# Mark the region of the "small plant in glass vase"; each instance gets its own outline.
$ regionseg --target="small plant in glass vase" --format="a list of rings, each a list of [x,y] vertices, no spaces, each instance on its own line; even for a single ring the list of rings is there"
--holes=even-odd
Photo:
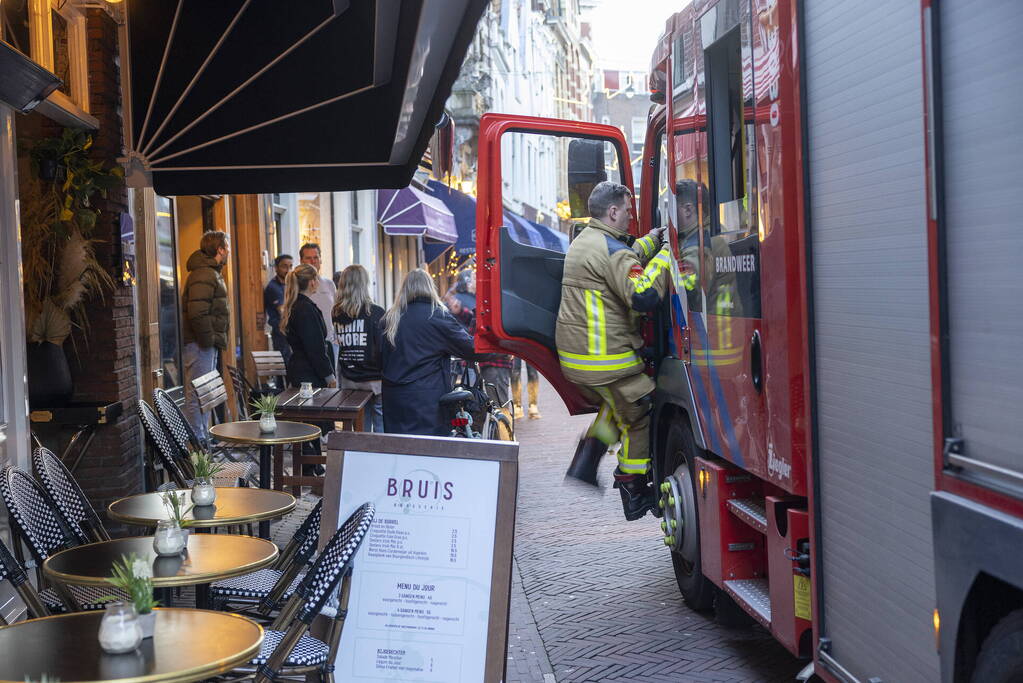
[[[190,458],[195,478],[192,489],[192,502],[197,506],[203,506],[212,505],[216,498],[216,490],[213,484],[214,479],[224,468],[223,464],[215,462],[211,454],[206,451],[191,452]]]
[[[143,638],[153,637],[156,613],[152,610],[159,604],[154,597],[152,578],[153,572],[149,562],[133,553],[123,555],[113,564],[112,575],[105,580],[129,595],[129,603],[137,617]],[[101,623],[100,639],[102,646],[105,635],[115,650],[120,641],[130,639],[130,634],[121,632],[126,627],[123,608],[113,610],[119,614],[111,616],[112,623]],[[104,596],[101,600],[121,600],[118,596]],[[108,622],[107,615],[102,622]],[[113,605],[122,605],[116,601]]]
[[[262,395],[252,399],[250,403],[259,417],[259,421],[260,431],[264,433],[273,433],[276,429],[276,422],[275,415],[277,411],[278,403],[278,396],[274,395]]]

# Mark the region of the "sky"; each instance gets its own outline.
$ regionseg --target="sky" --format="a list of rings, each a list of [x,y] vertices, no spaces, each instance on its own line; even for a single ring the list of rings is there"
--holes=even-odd
[[[598,57],[598,66],[612,69],[645,71],[649,69],[653,50],[657,40],[663,32],[666,20],[673,14],[689,4],[689,0],[603,0],[600,4],[590,12],[589,19],[592,25],[594,47]]]

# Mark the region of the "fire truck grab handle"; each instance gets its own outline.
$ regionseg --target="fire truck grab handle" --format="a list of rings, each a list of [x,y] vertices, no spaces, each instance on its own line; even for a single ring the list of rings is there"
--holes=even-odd
[[[762,366],[762,351],[761,338],[759,330],[755,330],[750,341],[750,372],[752,383],[757,391],[761,392],[763,387]]]

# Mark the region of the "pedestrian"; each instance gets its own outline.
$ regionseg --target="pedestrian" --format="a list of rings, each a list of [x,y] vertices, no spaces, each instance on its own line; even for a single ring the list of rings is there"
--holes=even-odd
[[[576,450],[568,475],[596,485],[596,464],[609,446],[621,441],[614,478],[621,495],[626,520],[639,519],[655,506],[656,496],[650,481],[649,418],[654,381],[644,372],[645,364],[638,352],[644,344],[639,327],[639,314],[655,310],[665,292],[672,258],[664,239],[665,227],[657,228],[638,240],[627,232],[632,221],[632,194],[626,186],[604,180],[596,185],[587,200],[591,220],[569,247],[565,260],[560,308],[556,325],[556,339],[561,367],[566,379],[578,385],[593,402],[600,404],[600,411]]]
[[[264,288],[264,309],[267,321],[271,329],[271,337],[273,348],[281,353],[286,365],[291,355],[291,350],[285,335],[280,329],[281,309],[284,299],[285,279],[293,266],[293,258],[287,254],[280,254],[274,260],[275,275]]]
[[[450,430],[438,400],[452,389],[446,363],[453,356],[475,360],[472,339],[453,317],[440,299],[432,278],[425,270],[419,268],[406,273],[392,306],[386,312],[383,319],[384,340],[382,357],[384,426],[387,433],[445,436]]]
[[[530,420],[542,418],[538,408],[538,373],[532,365],[526,363],[528,407],[528,416]],[[511,372],[511,390],[514,407],[514,418],[518,419],[523,417],[521,386],[521,374],[523,362],[521,358],[514,357]]]
[[[336,289],[340,289],[341,285],[341,279],[343,274],[343,270],[339,271],[335,271],[332,278],[332,281]]]
[[[299,387],[305,381],[319,388],[336,386],[336,380],[324,323],[319,310],[313,299],[321,281],[314,266],[301,264],[291,271],[286,278],[285,294],[280,324],[287,337],[292,353],[287,369],[287,380],[292,387]]]
[[[381,379],[381,358],[383,309],[372,301],[369,289],[370,279],[367,271],[362,265],[354,264],[340,272],[338,290],[333,311],[333,321],[340,351],[337,366],[341,388],[366,390],[373,393],[372,403],[368,404],[371,432],[384,432]]]
[[[185,404],[183,412],[198,438],[205,444],[209,441],[208,416],[202,415],[197,394],[191,381],[218,368],[218,351],[226,350],[230,316],[227,293],[222,271],[230,255],[229,236],[223,231],[207,231],[202,236],[199,249],[192,253],[186,263],[187,276],[183,292],[184,318],[182,329],[184,346],[183,352]]]
[[[331,344],[332,350],[330,356],[332,368],[336,362],[338,351],[332,320],[332,312],[337,289],[333,280],[319,275],[321,271],[321,250],[319,244],[310,242],[302,245],[299,251],[301,263],[312,266],[317,272],[319,284],[311,298],[321,312],[327,335],[326,340]]]

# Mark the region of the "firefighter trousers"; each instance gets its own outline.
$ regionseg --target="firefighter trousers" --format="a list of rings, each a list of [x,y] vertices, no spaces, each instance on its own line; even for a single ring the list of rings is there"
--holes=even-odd
[[[652,403],[650,396],[655,387],[653,379],[641,372],[602,386],[578,385],[590,399],[601,404],[597,415],[586,434],[598,439],[610,447],[620,441],[621,447],[618,452],[619,469],[626,474],[647,474],[650,466],[649,439],[650,414]]]

